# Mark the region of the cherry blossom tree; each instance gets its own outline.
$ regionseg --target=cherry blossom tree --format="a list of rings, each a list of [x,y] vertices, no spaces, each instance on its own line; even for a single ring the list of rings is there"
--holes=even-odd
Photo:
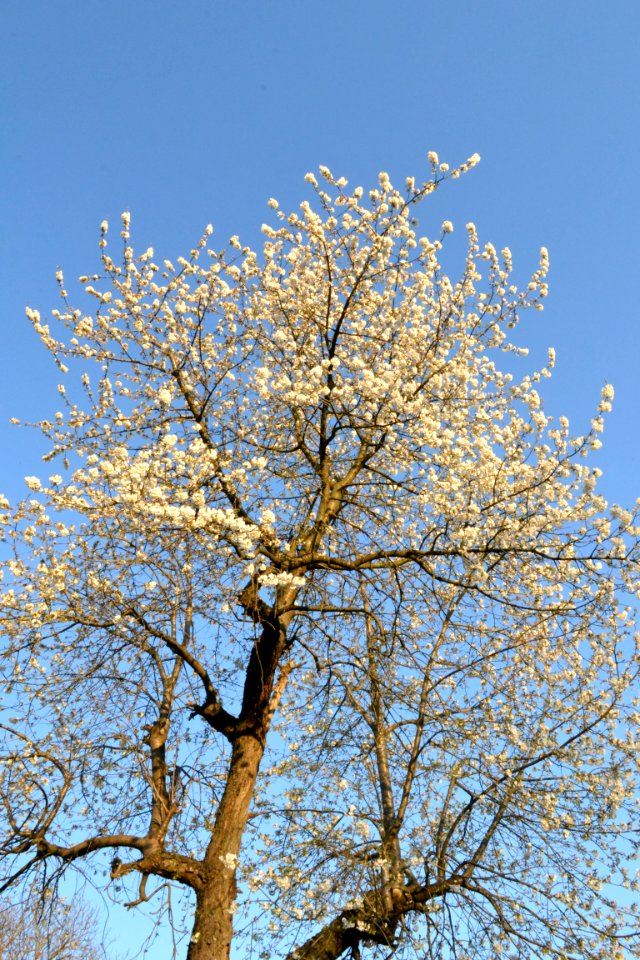
[[[430,153],[431,179],[395,189],[384,172],[368,194],[322,168],[306,176],[313,198],[288,216],[274,199],[260,254],[233,238],[223,250],[210,249],[211,227],[190,254],[174,263],[131,249],[128,213],[122,219],[123,252],[112,256],[103,222],[100,265],[72,302],[58,273],[62,305],[48,326],[34,309],[28,317],[60,370],[60,408],[37,425],[48,443],[44,475],[27,477],[25,500],[1,508],[5,553],[1,607],[5,696],[1,730],[2,861],[6,886],[30,874],[45,886],[70,870],[92,871],[135,909],[157,910],[182,888],[189,899],[188,960],[224,960],[233,955],[329,960],[343,956],[608,960],[634,957],[640,945],[635,857],[638,841],[638,654],[633,605],[640,589],[638,513],[606,504],[587,456],[597,447],[614,390],[607,384],[588,430],[575,436],[566,419],[545,415],[539,390],[554,361],[534,371],[510,333],[525,310],[540,310],[546,293],[547,252],[522,290],[514,284],[510,251],[481,243],[471,223],[458,277],[446,275],[441,257],[454,225],[429,223],[429,198],[443,181],[464,174],[479,158],[451,170]],[[425,200],[425,236],[417,233],[416,207]]]

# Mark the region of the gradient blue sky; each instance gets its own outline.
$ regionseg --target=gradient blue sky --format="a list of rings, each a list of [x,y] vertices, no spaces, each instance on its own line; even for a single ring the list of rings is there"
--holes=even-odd
[[[421,224],[427,234],[446,217],[455,222],[461,242],[465,222],[475,220],[482,240],[510,246],[520,279],[533,269],[542,243],[551,250],[551,293],[545,313],[530,316],[518,336],[541,358],[550,344],[557,349],[556,376],[544,389],[550,413],[568,414],[576,431],[586,429],[605,381],[615,384],[616,398],[600,457],[605,495],[624,504],[640,495],[640,391],[638,387],[638,265],[640,261],[640,4],[633,0],[449,0],[325,0],[320,4],[290,0],[56,0],[28,0],[3,4],[0,61],[2,80],[0,168],[0,317],[3,358],[0,386],[0,489],[12,497],[23,492],[23,475],[39,472],[36,437],[8,426],[8,418],[50,416],[56,406],[56,373],[23,315],[26,303],[46,313],[57,304],[56,267],[63,267],[70,291],[73,277],[96,270],[100,221],[131,209],[135,246],[155,245],[157,256],[173,257],[189,249],[209,221],[221,243],[234,233],[255,244],[272,195],[288,208],[307,196],[303,175],[321,163],[367,187],[382,168],[398,181],[427,173],[426,152],[432,148],[453,165],[479,151],[483,163],[462,180],[448,185],[421,211]]]

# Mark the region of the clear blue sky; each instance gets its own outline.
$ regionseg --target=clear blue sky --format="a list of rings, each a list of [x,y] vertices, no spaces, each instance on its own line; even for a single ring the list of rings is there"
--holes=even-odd
[[[637,0],[394,0],[325,0],[320,4],[289,0],[26,0],[4,4],[0,54],[2,101],[0,162],[2,378],[0,382],[0,489],[12,497],[23,491],[23,475],[39,472],[34,438],[7,426],[9,416],[46,417],[55,407],[57,377],[24,316],[25,303],[46,312],[57,304],[56,267],[63,266],[70,290],[73,277],[96,269],[99,222],[131,209],[135,244],[172,258],[188,249],[210,221],[221,241],[235,233],[256,244],[270,195],[290,207],[307,195],[303,175],[321,163],[365,186],[384,168],[398,181],[427,171],[426,154],[431,148],[452,165],[479,151],[483,163],[460,182],[449,184],[421,214],[425,233],[446,216],[460,228],[474,219],[482,240],[510,246],[521,278],[534,267],[542,243],[551,250],[551,293],[545,313],[531,316],[519,336],[542,356],[549,344],[557,349],[556,377],[544,386],[550,412],[568,415],[577,431],[587,426],[605,380],[615,384],[616,398],[601,457],[606,495],[624,503],[640,495],[640,392],[638,385],[640,222],[640,5]]]

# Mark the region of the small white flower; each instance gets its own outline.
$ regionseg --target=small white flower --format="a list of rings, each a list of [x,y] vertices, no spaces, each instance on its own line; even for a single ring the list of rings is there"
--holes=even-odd
[[[38,477],[32,476],[26,476],[24,479],[27,486],[31,490],[36,492],[40,491],[42,487],[41,482]]]
[[[272,528],[276,522],[276,515],[271,509],[267,508],[261,511],[261,526]]]
[[[436,165],[437,165],[439,161],[439,157],[436,151],[429,151],[428,155],[428,159],[431,164]]]
[[[603,400],[610,402],[614,399],[614,387],[610,384],[606,384],[602,390],[601,396]]]
[[[449,233],[453,232],[454,226],[453,228],[453,223],[449,220],[445,220],[442,224],[441,228],[443,233]]]

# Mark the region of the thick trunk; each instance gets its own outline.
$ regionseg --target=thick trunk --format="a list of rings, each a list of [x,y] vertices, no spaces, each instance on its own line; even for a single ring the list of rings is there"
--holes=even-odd
[[[264,747],[261,739],[249,735],[237,738],[234,744],[226,787],[219,807],[215,825],[205,859],[204,878],[201,889],[197,890],[196,912],[187,960],[229,960],[231,942],[233,934],[233,914],[236,891],[235,872],[244,828],[246,824],[253,792]]]
[[[218,875],[211,879],[197,895],[195,918],[187,956],[187,960],[229,960],[231,942],[233,934],[233,905],[235,898],[235,871],[223,869]]]
[[[282,666],[279,682],[273,687],[281,657],[286,648],[286,628],[292,616],[285,614],[278,620],[273,611],[258,597],[257,585],[253,584],[243,592],[241,600],[244,610],[263,626],[250,654],[245,679],[242,706],[239,717],[229,727],[227,735],[233,745],[225,787],[217,811],[215,821],[203,863],[202,880],[196,890],[196,911],[187,960],[229,960],[233,928],[233,915],[236,893],[236,868],[270,722],[290,669]],[[286,608],[295,598],[297,588],[279,598]],[[206,706],[200,711],[206,718]]]

